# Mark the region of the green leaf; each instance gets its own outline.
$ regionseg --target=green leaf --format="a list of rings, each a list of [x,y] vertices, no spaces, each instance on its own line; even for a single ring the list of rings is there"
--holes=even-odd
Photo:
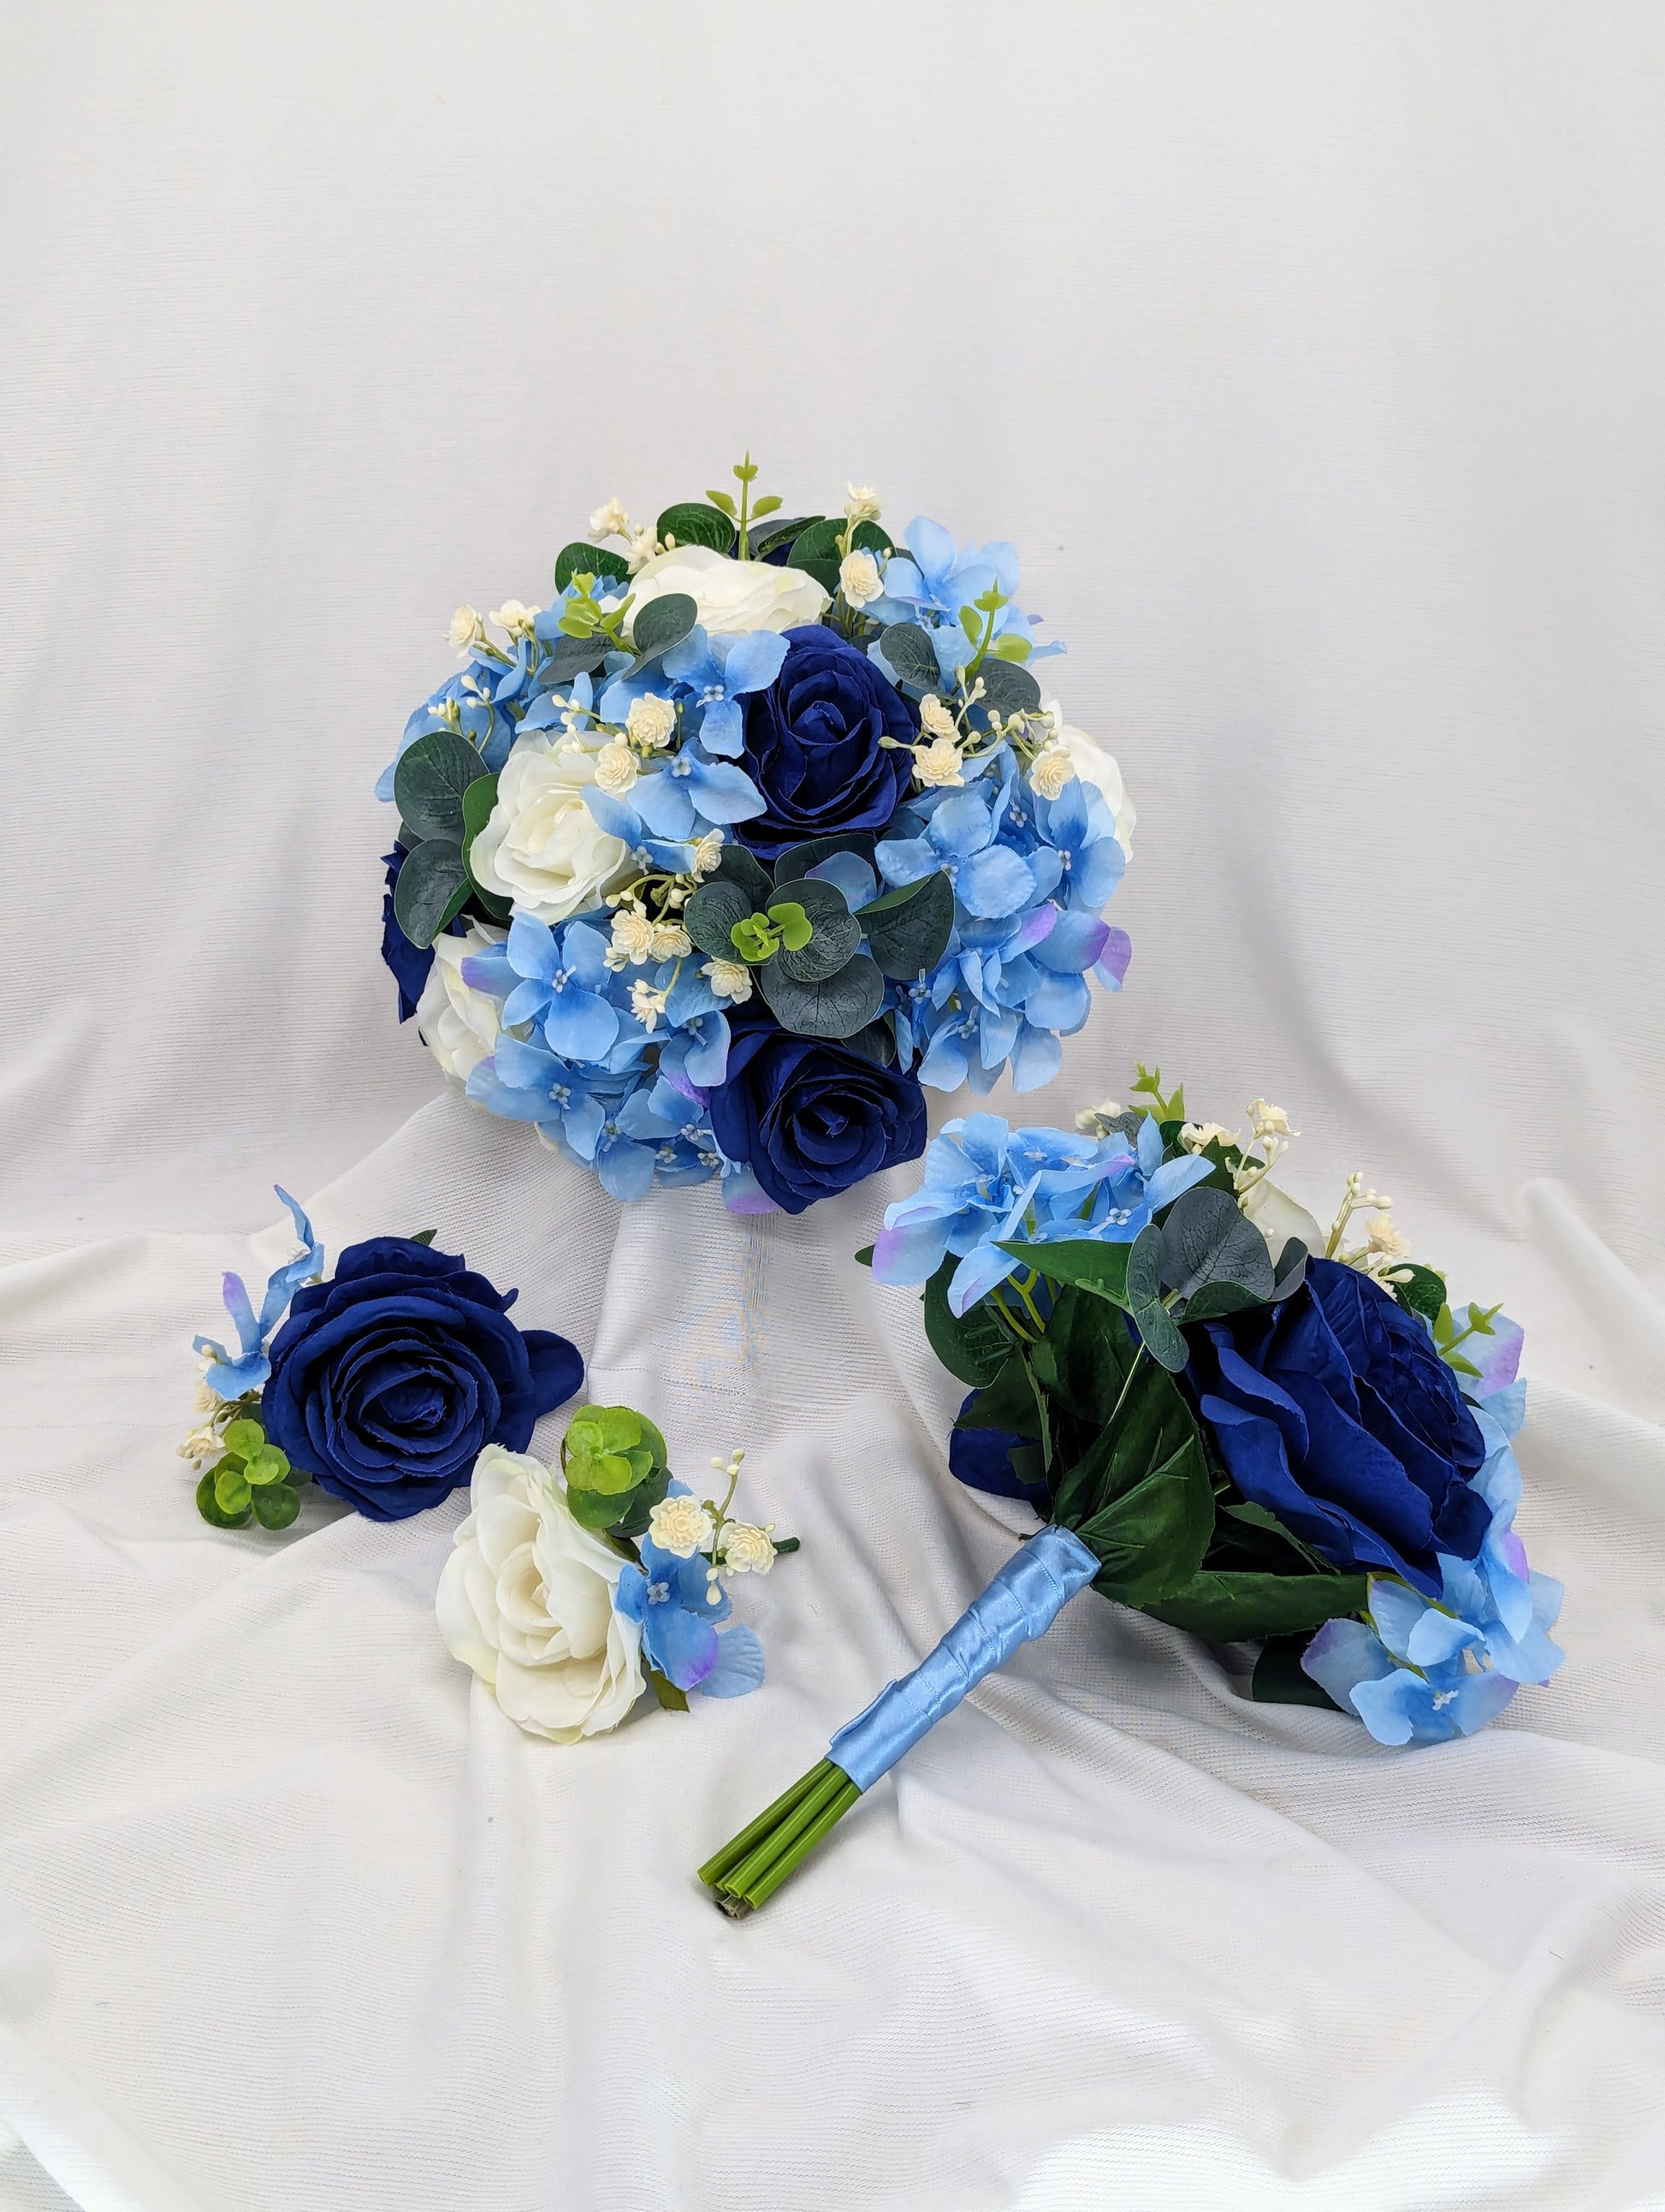
[[[689,1708],[687,1695],[659,1670],[647,1664],[644,1669],[649,1684],[660,1707],[666,1710],[686,1711]]]
[[[1301,1666],[1300,1660],[1310,1639],[1305,1634],[1290,1638],[1277,1637],[1267,1640],[1257,1658],[1251,1678],[1249,1695],[1254,1701],[1273,1704],[1302,1705],[1339,1711],[1344,1710]]]
[[[780,932],[782,947],[789,952],[799,952],[811,943],[814,932],[812,925],[802,905],[793,901],[782,901],[771,904],[768,910],[768,918]]]
[[[857,1263],[871,1268],[873,1262],[874,1245],[869,1244],[859,1249],[854,1255]]]
[[[1143,1229],[1130,1248],[1127,1273],[1126,1296],[1130,1310],[1157,1304],[1160,1297],[1162,1238],[1160,1231],[1153,1223]]]
[[[1368,1601],[1366,1577],[1329,1573],[1281,1574],[1203,1570],[1170,1595],[1146,1608],[1164,1621],[1215,1642],[1235,1641],[1310,1632],[1331,1618],[1363,1613]]]
[[[434,837],[417,846],[403,862],[393,893],[395,919],[407,939],[419,949],[428,947],[466,902],[471,887],[459,843]]]
[[[554,574],[556,592],[561,593],[575,575],[585,574],[620,582],[628,581],[630,573],[627,559],[616,551],[576,540],[563,547],[556,559]]]
[[[694,501],[674,505],[659,514],[655,528],[659,542],[668,546],[673,537],[678,546],[702,545],[727,556],[732,552],[735,543],[735,529],[728,514],[718,512],[714,506],[702,506]]]
[[[726,516],[737,522],[738,511],[733,498],[724,490],[708,489],[706,498]]]
[[[1146,1349],[1165,1369],[1176,1373],[1182,1370],[1188,1363],[1189,1355],[1185,1339],[1165,1306],[1155,1302],[1132,1308],[1133,1319]]]
[[[1481,1371],[1479,1367],[1460,1352],[1447,1350],[1442,1355],[1445,1364],[1455,1370],[1478,1380]]]
[[[985,658],[976,673],[984,684],[984,696],[980,703],[1006,716],[1016,712],[1032,713],[1038,710],[1041,700],[1040,686],[1030,673],[1013,662],[1002,659]]]
[[[289,1474],[289,1462],[287,1455],[279,1448],[268,1443],[246,1462],[244,1469],[245,1479],[251,1486],[258,1488],[281,1481]]]
[[[1188,1324],[1267,1304],[1267,1297],[1237,1282],[1212,1281],[1203,1285],[1186,1304],[1183,1318]]]
[[[765,530],[750,532],[752,558],[758,561],[783,545],[789,545],[812,524],[823,518],[811,516],[787,519],[780,517],[771,520]]]
[[[264,1528],[276,1531],[289,1527],[298,1516],[301,1502],[298,1491],[288,1481],[280,1481],[253,1492],[252,1502],[254,1516]]]
[[[569,1479],[567,1496],[569,1510],[581,1526],[604,1531],[627,1521],[634,1501],[634,1492],[623,1495],[575,1486]]]
[[[1133,1245],[1073,1238],[1053,1243],[1004,1243],[999,1248],[1024,1261],[1049,1280],[1060,1284],[1077,1285],[1120,1307],[1127,1304],[1127,1273]]]
[[[1139,1347],[1124,1311],[1093,1288],[1066,1285],[1055,1295],[1045,1332],[1030,1356],[1039,1380],[1066,1411],[1083,1422],[1100,1429],[1116,1414],[1120,1395]]]
[[[682,913],[682,923],[696,948],[714,957],[731,960],[735,957],[734,928],[750,920],[753,910],[752,895],[737,883],[719,875],[702,885],[690,897]]]
[[[411,1243],[432,1247],[438,1231],[431,1228],[417,1233],[410,1239]]]
[[[196,1501],[201,1516],[214,1527],[228,1529],[246,1527],[251,1516],[248,1505],[238,1513],[227,1513],[218,1504],[216,1493],[217,1468],[204,1474],[197,1486]]]
[[[842,517],[826,517],[810,523],[793,541],[787,566],[802,569],[811,561],[832,565],[835,574],[840,557],[839,541],[845,526]]]
[[[229,1517],[245,1515],[250,1508],[252,1493],[250,1485],[240,1468],[223,1461],[213,1475],[213,1497],[221,1512]]]
[[[952,884],[945,872],[939,871],[914,883],[890,891],[860,910],[857,918],[866,935],[870,952],[884,976],[908,982],[935,968],[946,948],[953,930],[955,900]]]
[[[954,1316],[947,1304],[947,1288],[960,1261],[951,1255],[928,1280],[924,1291],[924,1317],[927,1337],[939,1361],[958,1379],[977,1388],[988,1386],[1012,1351],[1012,1335],[986,1301],[975,1304],[963,1316]]]
[[[697,603],[690,594],[672,592],[649,601],[635,612],[631,637],[637,657],[633,674],[648,661],[654,660],[691,633],[697,622]]]
[[[810,840],[786,849],[774,864],[775,880],[781,884],[807,878],[815,866],[836,854],[851,852],[871,866],[874,865],[875,837],[871,832],[844,832]]]
[[[1183,1193],[1167,1211],[1160,1232],[1160,1278],[1164,1287],[1181,1297],[1189,1297],[1207,1284],[1222,1282],[1241,1285],[1258,1297],[1270,1297],[1275,1276],[1265,1239],[1228,1194],[1215,1188],[1192,1188]]]
[[[772,892],[774,880],[767,870],[745,847],[730,840],[720,849],[718,867],[708,881],[736,884],[746,894],[746,912],[764,908]]]
[[[1197,1571],[1212,1529],[1212,1495],[1200,1441],[1194,1433],[1172,1454],[1097,1513],[1079,1525],[1075,1532],[1103,1564],[1092,1585],[1101,1594],[1134,1607],[1146,1608],[1187,1583]]]
[[[630,1494],[624,1510],[607,1524],[607,1534],[622,1540],[631,1540],[641,1536],[647,1528],[653,1508],[666,1495],[670,1480],[669,1469],[660,1466]]]
[[[859,1054],[880,1066],[890,1066],[897,1056],[895,1039],[890,1024],[881,1018],[843,1040],[846,1049]]]
[[[924,691],[940,691],[943,681],[936,653],[928,632],[915,623],[901,623],[886,627],[880,641],[884,659],[898,682]]]
[[[990,654],[1000,659],[1022,664],[1030,658],[1033,649],[1030,641],[1016,631],[1009,631],[997,637],[989,649]]]
[[[779,956],[758,970],[763,996],[781,1026],[797,1035],[837,1041],[848,1039],[868,1026],[878,1013],[884,1000],[884,981],[876,964],[866,955],[858,954],[833,975],[820,982],[800,982],[784,972]]]
[[[893,541],[879,525],[872,520],[864,520],[856,525],[851,540],[853,550],[865,550],[882,557],[889,557],[895,550]]]
[[[1012,1347],[1009,1336],[1007,1354],[990,1382],[981,1389],[953,1425],[963,1430],[993,1429],[1037,1439],[1045,1434],[1044,1401],[1022,1352]]]
[[[783,505],[781,496],[770,495],[757,501],[750,509],[749,522],[755,522],[769,514],[775,514]]]
[[[600,668],[611,643],[603,633],[587,637],[562,637],[540,665],[539,676],[550,688],[569,684],[580,673],[592,673]]]
[[[265,1443],[264,1431],[261,1424],[253,1419],[241,1418],[230,1423],[224,1432],[223,1440],[227,1452],[243,1461],[250,1460],[262,1449]]]
[[[485,826],[495,807],[498,786],[498,776],[494,772],[477,776],[467,787],[463,796],[464,843],[470,843]]]
[[[788,939],[773,963],[795,984],[820,985],[842,970],[858,952],[862,935],[861,926],[851,914],[842,894],[832,882],[805,878],[797,880],[777,879],[775,901],[799,908],[813,931],[809,939],[794,949]]]
[[[402,819],[423,839],[440,838],[460,842],[464,830],[463,797],[469,785],[483,774],[482,756],[466,738],[447,728],[439,728],[417,739],[399,757],[394,775],[394,797]]]

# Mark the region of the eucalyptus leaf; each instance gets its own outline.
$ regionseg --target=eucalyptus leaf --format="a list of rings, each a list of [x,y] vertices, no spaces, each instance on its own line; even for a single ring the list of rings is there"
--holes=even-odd
[[[775,880],[782,884],[807,878],[814,867],[836,854],[851,853],[873,866],[876,838],[871,832],[854,831],[836,834],[805,841],[786,849],[774,863]]]
[[[1187,1301],[1182,1316],[1188,1324],[1268,1304],[1268,1298],[1243,1285],[1228,1281],[1207,1282]]]
[[[866,936],[870,952],[883,974],[895,980],[909,981],[935,968],[948,946],[954,926],[955,896],[952,884],[945,872],[939,871],[884,895],[860,911],[858,918]]]
[[[579,674],[593,673],[601,667],[611,646],[608,637],[599,634],[582,638],[562,636],[539,666],[538,679],[547,689],[569,685]]]
[[[239,1512],[228,1512],[219,1504],[216,1494],[216,1470],[210,1470],[202,1476],[197,1486],[196,1501],[202,1517],[213,1526],[223,1529],[239,1528],[246,1526],[251,1516],[251,1505],[246,1502]]]
[[[1126,1298],[1130,1310],[1157,1304],[1161,1293],[1162,1231],[1152,1223],[1143,1229],[1129,1249],[1126,1282]]]
[[[225,1431],[222,1440],[228,1453],[246,1461],[263,1449],[265,1440],[264,1428],[258,1421],[244,1416],[230,1423]]]
[[[885,628],[880,641],[885,661],[899,682],[922,690],[939,691],[943,682],[936,653],[929,634],[916,623],[900,623]]]
[[[637,656],[635,670],[657,659],[690,634],[697,621],[697,603],[690,594],[672,592],[651,600],[635,611],[631,638]]]
[[[773,895],[773,879],[768,870],[749,849],[737,842],[726,841],[720,850],[717,869],[708,881],[735,883],[747,894],[747,912],[764,910]]]
[[[575,575],[585,574],[621,583],[628,581],[630,573],[627,559],[617,552],[577,540],[563,547],[556,559],[554,574],[556,592],[562,593]]]
[[[400,757],[394,773],[394,796],[402,820],[422,838],[461,841],[464,832],[464,794],[483,772],[482,756],[466,738],[447,728],[439,728],[417,739]]]
[[[280,1530],[291,1525],[299,1515],[301,1501],[298,1491],[286,1480],[254,1490],[252,1498],[253,1515],[261,1526],[270,1530]]]
[[[459,843],[446,839],[429,839],[410,854],[403,864],[393,892],[394,916],[407,939],[419,949],[428,947],[466,902],[471,886]]]
[[[1182,1334],[1167,1309],[1160,1302],[1133,1307],[1133,1319],[1147,1352],[1166,1369],[1176,1373],[1183,1370],[1188,1360],[1188,1349]]]
[[[885,981],[875,963],[866,955],[858,954],[823,982],[799,982],[781,970],[778,956],[757,971],[763,998],[782,1027],[796,1035],[841,1041],[853,1036],[872,1022],[883,1005]]]
[[[474,868],[471,859],[473,842],[488,822],[495,805],[498,779],[495,773],[477,777],[464,793],[465,833],[462,854],[473,898],[495,920],[507,923],[513,916],[513,902],[483,887]]]
[[[1041,694],[1037,682],[1027,670],[1012,660],[986,657],[977,669],[977,677],[984,684],[984,695],[980,703],[1006,716],[1014,713],[1033,713],[1040,709]],[[887,631],[886,659],[889,659]]]
[[[888,1023],[879,1018],[845,1040],[846,1048],[858,1054],[881,1066],[889,1066],[896,1060],[896,1050],[893,1032]]]
[[[763,529],[752,528],[750,532],[751,558],[760,561],[783,546],[788,546],[812,524],[823,519],[815,516],[791,518],[772,517]]]
[[[696,946],[713,957],[732,961],[738,957],[732,934],[734,927],[748,919],[754,910],[752,896],[737,883],[718,876],[705,883],[690,897],[682,913],[682,924]]]
[[[223,1461],[213,1474],[213,1494],[215,1502],[222,1514],[234,1516],[242,1515],[249,1510],[252,1494],[251,1486],[243,1470],[233,1463]]]
[[[1163,1287],[1185,1298],[1217,1282],[1240,1285],[1255,1299],[1269,1297],[1274,1285],[1274,1271],[1265,1240],[1229,1194],[1213,1188],[1188,1189],[1168,1209],[1161,1229],[1160,1268]]]
[[[567,1492],[567,1503],[574,1517],[582,1526],[601,1531],[627,1521],[636,1493],[609,1493],[592,1489],[569,1485]]]
[[[823,880],[805,878],[796,881],[777,881],[771,904],[793,903],[801,908],[813,931],[809,941],[795,950],[784,945],[773,960],[785,975],[801,984],[817,984],[839,973],[859,951],[863,930],[836,884]]]
[[[732,521],[713,507],[697,502],[684,502],[670,507],[659,514],[655,527],[658,540],[668,547],[673,537],[678,546],[702,545],[726,556],[732,554],[737,537]]]

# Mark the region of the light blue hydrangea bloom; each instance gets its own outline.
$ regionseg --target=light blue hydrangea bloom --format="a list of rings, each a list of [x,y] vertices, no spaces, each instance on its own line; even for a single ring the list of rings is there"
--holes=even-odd
[[[708,1579],[708,1559],[697,1551],[686,1559],[665,1550],[645,1534],[637,1541],[641,1565],[626,1564],[620,1571],[617,1598],[617,1611],[641,1626],[642,1650],[650,1666],[680,1689],[719,1697],[741,1696],[760,1686],[765,1676],[762,1644],[750,1626],[729,1623],[732,1609],[728,1593]],[[672,1480],[667,1495],[690,1496],[687,1485]]]
[[[220,1342],[200,1334],[193,1339],[193,1348],[210,1360],[203,1376],[209,1388],[227,1402],[264,1387],[271,1371],[265,1347],[301,1285],[321,1273],[324,1255],[307,1217],[297,1200],[278,1186],[274,1188],[290,1214],[302,1249],[299,1255],[271,1272],[258,1316],[243,1279],[230,1272],[222,1277],[222,1299],[239,1334],[239,1355],[234,1358]]]

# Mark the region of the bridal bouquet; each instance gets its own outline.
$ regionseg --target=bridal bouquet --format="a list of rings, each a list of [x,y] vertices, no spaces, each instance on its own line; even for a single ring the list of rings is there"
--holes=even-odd
[[[969,1388],[950,1445],[950,1470],[971,1486],[1030,1501],[1042,1523],[922,1664],[833,1738],[828,1756],[700,1870],[726,1911],[737,1917],[761,1904],[866,1789],[1084,1586],[1212,1641],[1259,1643],[1252,1694],[1336,1706],[1386,1745],[1437,1742],[1484,1726],[1525,1682],[1544,1682],[1562,1659],[1551,1638],[1561,1585],[1531,1571],[1513,1524],[1522,1485],[1510,1441],[1525,1417],[1520,1329],[1495,1307],[1453,1310],[1441,1274],[1412,1261],[1387,1200],[1352,1176],[1328,1232],[1271,1177],[1293,1133],[1282,1110],[1257,1100],[1243,1132],[1188,1121],[1182,1096],[1140,1069],[1141,1110],[1106,1107],[1080,1116],[1077,1129],[1016,1128],[986,1113],[949,1123],[929,1150],[921,1189],[890,1208],[869,1260],[880,1282],[924,1285],[925,1329],[939,1359]]]
[[[1089,1012],[1091,983],[1119,989],[1131,948],[1101,915],[1125,867],[1133,817],[1113,759],[1066,721],[1033,672],[1052,653],[1017,604],[1018,559],[1006,543],[962,547],[939,524],[917,519],[895,546],[871,490],[850,487],[841,514],[781,520],[748,456],[734,480],[639,527],[615,500],[591,515],[591,538],[559,553],[550,604],[457,610],[451,634],[465,665],[418,708],[378,790],[400,817],[387,866],[383,948],[401,1000],[444,1071],[488,1112],[532,1125],[541,1140],[592,1170],[618,1200],[720,1176],[725,1203],[739,1212],[797,1212],[926,1148],[924,1085],[986,1093],[1005,1071],[1020,1091],[1048,1082]]]

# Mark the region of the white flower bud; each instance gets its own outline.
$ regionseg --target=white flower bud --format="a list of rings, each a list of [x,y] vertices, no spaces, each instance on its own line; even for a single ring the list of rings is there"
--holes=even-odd
[[[615,496],[592,512],[589,519],[589,535],[599,542],[611,536],[627,536],[630,531],[629,519],[620,501]]]
[[[1236,1143],[1236,1133],[1221,1125],[1211,1122],[1201,1124],[1186,1122],[1181,1129],[1179,1141],[1184,1150],[1193,1154],[1200,1154],[1211,1141],[1218,1139],[1224,1145],[1231,1146]]]
[[[952,737],[943,736],[933,738],[928,744],[915,744],[912,749],[915,763],[915,775],[921,784],[928,787],[958,787],[963,786],[963,757]]]
[[[459,648],[466,648],[474,641],[479,624],[479,616],[471,606],[462,605],[458,606],[452,618],[448,635],[450,644]]]
[[[671,959],[687,956],[692,950],[692,941],[684,929],[674,923],[660,922],[652,927],[651,955],[656,960]]]
[[[501,608],[491,612],[488,619],[511,636],[531,635],[538,616],[542,611],[541,608],[526,606],[517,599],[510,599]]]
[[[723,1569],[728,1574],[747,1573],[768,1574],[777,1555],[769,1534],[775,1523],[764,1527],[730,1522],[723,1530]]]
[[[1261,1098],[1252,1102],[1248,1109],[1251,1129],[1257,1139],[1273,1135],[1292,1137],[1299,1133],[1292,1131],[1285,1110]]]
[[[847,603],[853,607],[863,607],[883,597],[884,588],[876,559],[872,552],[865,550],[856,550],[848,554],[841,563],[839,573],[841,587]]]
[[[957,724],[952,713],[945,707],[939,696],[933,692],[926,694],[920,702],[921,725],[927,736],[953,738],[957,736]]]
[[[594,760],[594,780],[597,787],[606,794],[619,796],[629,791],[637,780],[639,771],[636,756],[623,742],[613,742],[602,748]]]
[[[652,956],[654,926],[640,907],[620,909],[614,914],[611,924],[611,944],[608,957],[610,965],[641,964]]]
[[[631,702],[625,725],[630,740],[647,751],[661,749],[667,744],[676,727],[676,712],[671,700],[651,693]]]
[[[694,846],[694,872],[696,876],[707,876],[714,873],[720,866],[724,843],[724,832],[720,829],[713,829],[703,835]]]
[[[881,503],[874,488],[847,483],[847,496],[844,507],[845,516],[852,526],[868,520],[877,520],[882,511]]]
[[[653,988],[644,980],[639,980],[631,986],[631,1010],[650,1035],[654,1030],[659,1018],[666,1012],[666,992]]]
[[[712,1542],[715,1528],[708,1510],[690,1495],[666,1497],[651,1509],[647,1534],[653,1544],[678,1558],[689,1559]]]
[[[752,994],[753,985],[750,969],[742,962],[714,958],[703,965],[700,972],[708,978],[714,998],[737,1004],[748,1000]]]

